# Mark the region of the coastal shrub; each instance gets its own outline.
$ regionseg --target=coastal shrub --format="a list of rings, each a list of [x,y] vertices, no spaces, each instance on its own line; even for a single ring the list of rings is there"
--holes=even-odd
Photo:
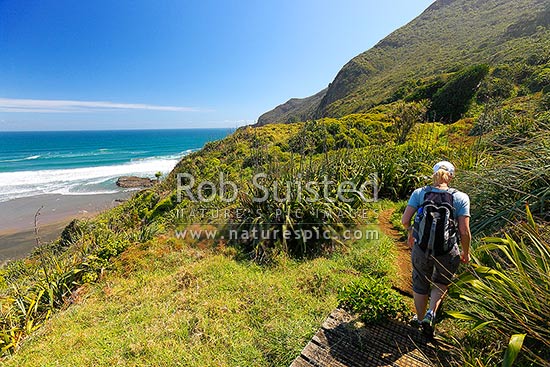
[[[355,148],[355,139],[354,139],[347,134],[345,133],[340,133],[336,135],[335,134],[334,140],[335,138],[335,148],[340,149],[346,148],[351,149]]]
[[[336,136],[339,136],[338,140],[339,144],[349,136],[345,132],[345,127],[341,122],[334,119],[324,119],[322,120],[315,120],[306,122],[298,133],[289,139],[288,145],[291,152],[306,155],[317,153],[321,153],[340,148],[337,145]]]
[[[396,144],[404,144],[415,124],[419,122],[423,122],[428,109],[429,101],[424,100],[419,102],[410,102],[412,103],[399,102],[395,105],[391,115],[394,122],[393,126],[397,135]]]
[[[510,123],[502,127],[502,129],[497,130],[494,136],[490,137],[492,146],[496,149],[501,148],[504,146],[512,147],[521,145],[533,138],[538,134],[539,128],[537,122],[532,117],[518,115],[511,119]]]
[[[2,356],[11,355],[17,350],[23,339],[41,326],[51,315],[55,310],[65,306],[74,289],[82,283],[83,270],[77,257],[60,258],[53,256],[42,262],[38,272],[34,272],[32,282],[23,282],[21,276],[14,279],[7,278],[7,287],[0,298],[0,348]]]
[[[486,78],[481,84],[477,93],[477,101],[480,103],[486,103],[492,100],[500,100],[509,98],[513,95],[515,86],[512,82],[506,79],[500,78],[492,77],[490,78]]]
[[[80,283],[83,268],[82,270],[79,263],[68,259],[64,261],[52,258],[53,265],[41,280],[35,286],[38,291],[38,294],[43,294],[43,300],[52,310],[56,308],[61,308],[64,304],[67,298]]]
[[[344,227],[355,224],[352,209],[361,199],[357,194],[346,194],[346,201],[340,200],[337,192],[340,182],[338,174],[345,175],[342,171],[334,171],[329,175],[325,169],[333,166],[329,163],[325,165],[318,162],[311,162],[312,168],[297,170],[292,167],[283,167],[278,171],[274,170],[259,181],[262,186],[248,184],[246,191],[241,194],[239,201],[242,213],[234,222],[231,229],[238,231],[237,242],[257,261],[266,261],[281,253],[297,257],[316,255],[331,248],[340,241],[338,234]],[[308,190],[304,189],[309,181],[316,183]],[[331,181],[330,185],[323,187],[324,180]]]
[[[79,250],[78,256],[81,262],[89,255],[93,255],[106,260],[121,253],[129,245],[129,241],[132,236],[132,233],[137,230],[134,228],[129,228],[123,231],[117,226],[113,226],[111,220],[104,218],[96,218],[89,227],[89,232],[86,236],[85,240]]]
[[[476,255],[483,255],[486,261],[477,260],[471,268],[460,275],[451,289],[451,295],[462,302],[461,311],[448,311],[454,318],[471,321],[473,330],[486,329],[492,330],[502,337],[516,339],[515,344],[521,338],[521,353],[528,360],[540,366],[550,366],[550,272],[550,244],[547,233],[535,223],[535,220],[527,207],[527,223],[516,228],[516,233],[513,237],[509,235],[497,238],[485,238],[481,246],[476,249]]]
[[[471,225],[473,233],[482,234],[489,234],[502,228],[507,223],[520,220],[525,217],[524,207],[525,203],[529,204],[534,215],[542,220],[550,220],[550,166],[550,134],[546,131],[542,130],[537,132],[535,137],[524,140],[523,144],[509,147],[502,147],[497,151],[490,152],[487,157],[488,164],[481,165],[475,170],[462,172],[460,176],[460,185],[465,188],[471,199],[472,209],[476,214],[472,219]]]
[[[130,241],[144,243],[154,238],[160,234],[164,232],[164,226],[157,222],[153,222],[147,225],[143,225],[139,231],[132,232],[129,238]]]
[[[427,100],[425,99],[431,100],[438,90],[444,86],[445,82],[443,78],[439,78],[434,81],[422,85],[416,88],[408,95],[404,99],[404,101],[409,102],[417,102],[423,100]]]
[[[417,102],[426,99],[431,100],[434,95],[439,89],[445,85],[447,77],[445,74],[441,75],[441,74],[434,77],[430,77],[425,79],[413,80],[408,80],[401,84],[390,97],[383,101],[382,104],[390,104],[397,101],[412,102]]]
[[[148,221],[151,221],[163,215],[177,206],[177,193],[174,191],[164,198],[162,199],[155,205],[147,216]]]
[[[550,111],[550,91],[545,93],[544,93],[540,100],[539,104],[538,109],[542,114],[547,113]]]
[[[531,92],[535,93],[541,91],[547,91],[550,86],[550,64],[541,65],[536,67],[536,68],[533,72],[528,81],[528,87]]]
[[[380,322],[388,319],[405,318],[410,312],[401,295],[392,289],[390,284],[387,280],[368,277],[363,279],[357,280],[344,287],[339,294],[338,298],[341,306],[342,307],[360,315],[361,319],[368,324]]]
[[[62,249],[65,248],[65,249],[78,242],[83,236],[87,229],[85,224],[81,220],[74,219],[64,228],[60,236],[59,240],[59,245]]]
[[[497,130],[510,124],[515,116],[512,110],[503,107],[501,104],[489,103],[484,106],[484,110],[478,118],[470,132],[470,135],[475,136],[480,136]]]
[[[412,91],[416,90],[419,83],[419,81],[417,80],[407,80],[401,84],[392,94],[392,95],[382,102],[385,104],[388,104],[400,100],[404,99],[406,96],[410,95]]]
[[[463,114],[467,111],[471,101],[475,95],[480,83],[490,71],[488,65],[474,65],[463,70],[455,75],[442,87],[437,91],[433,97],[429,115],[432,120],[438,120],[447,123],[451,123],[459,120]]]
[[[289,139],[288,144],[288,149],[290,152],[308,155],[318,153],[318,154],[333,150],[351,148],[362,148],[377,143],[382,143],[389,140],[389,135],[384,128],[384,124],[381,120],[386,116],[382,114],[352,114],[338,119],[332,118],[326,118],[306,122],[298,132]]]
[[[145,190],[135,193],[132,197],[109,210],[101,213],[96,217],[100,221],[93,220],[88,222],[91,227],[96,227],[98,222],[107,223],[109,227],[114,231],[121,230],[127,230],[136,228],[140,226],[142,220],[151,208],[151,202],[158,200],[154,194],[154,190],[150,189],[151,190]]]
[[[2,297],[0,300],[0,317],[2,321],[0,328],[0,348],[4,357],[13,354],[20,344],[24,337],[37,329],[48,317],[49,311],[42,301],[42,297],[44,296],[44,292],[36,293],[27,292],[16,288],[12,292],[9,297]]]
[[[297,257],[320,254],[332,247],[334,241],[338,242],[338,234],[349,221],[353,220],[351,211],[348,205],[325,202],[317,202],[309,203],[304,200],[291,199],[286,202],[271,199],[261,202],[255,202],[254,197],[263,194],[256,191],[252,195],[248,194],[241,198],[241,203],[245,214],[236,224],[239,233],[237,237],[245,250],[249,251],[254,259],[260,262],[269,261],[272,257],[282,253]]]
[[[517,114],[510,108],[505,107],[497,103],[490,103],[485,105],[482,113],[481,113],[469,134],[473,136],[484,136],[484,146],[492,150],[500,150],[504,146],[514,146],[521,145],[535,136],[542,127],[537,120],[529,114]]]
[[[103,272],[111,267],[111,262],[107,259],[101,258],[94,254],[90,254],[84,258],[81,264],[79,265],[82,270],[81,280],[82,284],[91,283],[96,282],[100,277]]]
[[[19,259],[17,260],[13,260],[8,262],[0,268],[0,274],[2,289],[6,288],[9,284],[13,284],[18,281],[28,277],[32,275],[32,271],[23,259]]]
[[[116,238],[112,238],[104,241],[99,244],[99,249],[97,252],[98,257],[107,260],[121,253],[125,250],[129,243],[125,240]]]
[[[472,153],[473,147],[469,146],[458,147],[450,145],[447,141],[439,138],[440,131],[445,131],[445,126],[433,124],[421,124],[419,130],[411,132],[411,138],[404,144],[396,146],[387,145],[383,146],[371,147],[365,150],[361,158],[354,163],[366,166],[370,172],[376,172],[378,183],[379,197],[396,201],[406,199],[415,188],[430,183],[431,169],[435,161],[446,159],[452,161],[462,168],[462,162],[473,158]]]

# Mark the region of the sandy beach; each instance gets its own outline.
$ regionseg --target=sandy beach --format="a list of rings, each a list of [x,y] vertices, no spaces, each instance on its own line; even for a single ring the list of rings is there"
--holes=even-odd
[[[36,245],[34,230],[34,218],[38,209],[42,208],[38,217],[38,225],[40,238],[44,243],[56,239],[63,229],[72,219],[89,217],[119,204],[119,200],[124,200],[131,196],[133,192],[121,192],[112,194],[82,195],[59,195],[55,194],[16,199],[0,203],[0,265],[10,260],[22,258],[31,253]]]

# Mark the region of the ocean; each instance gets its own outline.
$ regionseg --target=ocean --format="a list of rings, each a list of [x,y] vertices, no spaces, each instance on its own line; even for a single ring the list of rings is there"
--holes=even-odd
[[[115,183],[118,177],[131,175],[154,178],[156,172],[169,173],[183,156],[203,147],[205,143],[223,138],[231,133],[233,129],[220,129],[150,130],[84,131],[34,132],[0,132],[0,203],[13,199],[48,194],[74,195],[115,193],[124,190],[117,187]]]

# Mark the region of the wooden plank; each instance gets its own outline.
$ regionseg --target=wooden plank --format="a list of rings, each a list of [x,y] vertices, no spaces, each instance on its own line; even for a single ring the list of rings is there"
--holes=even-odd
[[[300,356],[296,358],[293,362],[290,367],[314,367],[314,365],[310,363],[306,360],[304,358],[301,354]]]
[[[331,351],[334,355],[348,366],[394,366],[388,359],[393,355],[392,351],[382,344],[376,346],[371,344],[366,347],[353,342],[352,340],[341,332],[332,329],[324,332],[323,334],[317,334],[315,337],[317,342],[324,345],[328,345]]]
[[[302,352],[302,355],[307,358],[308,361],[315,366],[320,366],[343,367],[348,367],[350,366],[341,363],[337,360],[333,358],[328,350],[320,348],[319,346],[315,344],[310,342]]]
[[[342,367],[379,367],[383,366],[400,367],[430,367],[435,365],[428,359],[436,356],[433,347],[427,344],[427,339],[417,330],[406,324],[395,321],[389,321],[381,324],[356,327],[356,318],[345,311],[340,309],[335,309],[325,320],[321,328],[307,345],[302,354],[295,362],[300,364],[293,363],[292,367],[323,367],[327,366]]]
[[[352,338],[356,340],[354,343],[360,346],[367,342],[372,342],[376,344],[392,345],[397,349],[402,351],[405,350],[409,351],[420,348],[425,353],[433,356],[433,348],[427,345],[428,339],[417,330],[405,324],[391,320],[382,324],[369,325],[359,328],[355,328],[349,323],[338,323],[338,321],[329,317],[323,324],[324,330],[333,330],[337,329],[343,332],[342,337]]]

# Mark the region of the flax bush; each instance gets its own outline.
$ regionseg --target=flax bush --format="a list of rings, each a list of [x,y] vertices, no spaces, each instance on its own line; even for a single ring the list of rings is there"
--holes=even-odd
[[[463,310],[448,312],[451,316],[472,322],[472,330],[489,329],[505,340],[511,339],[506,356],[510,359],[521,348],[524,359],[541,366],[550,366],[550,244],[547,233],[537,226],[528,208],[527,209],[528,223],[518,226],[515,236],[493,237],[485,238],[482,245],[476,249],[476,255],[483,255],[484,261],[476,260],[472,268],[461,274],[452,289],[451,294],[463,302]]]

